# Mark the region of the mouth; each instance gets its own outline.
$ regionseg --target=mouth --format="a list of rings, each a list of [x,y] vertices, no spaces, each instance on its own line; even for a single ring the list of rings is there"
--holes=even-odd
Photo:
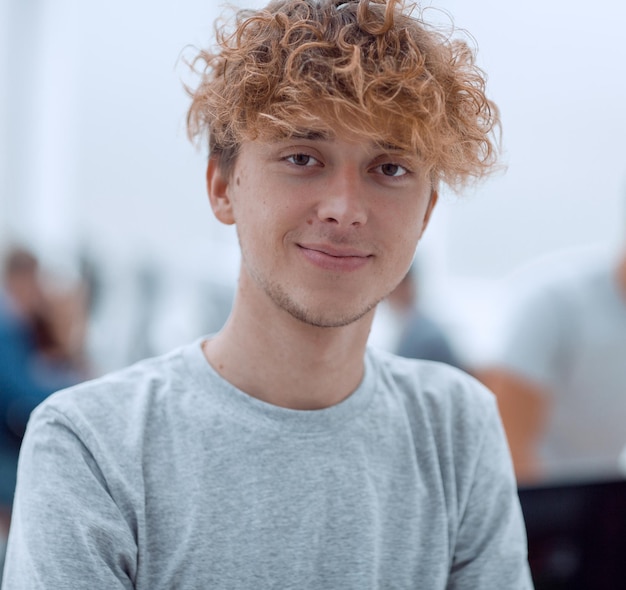
[[[296,244],[305,258],[314,265],[324,269],[339,272],[348,272],[360,269],[364,266],[373,258],[372,254],[358,249],[338,247],[324,244]]]

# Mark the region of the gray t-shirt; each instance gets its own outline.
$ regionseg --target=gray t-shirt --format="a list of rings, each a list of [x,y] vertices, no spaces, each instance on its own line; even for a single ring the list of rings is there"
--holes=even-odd
[[[553,478],[592,475],[612,476],[620,472],[619,458],[626,445],[626,302],[616,283],[614,260],[592,257],[577,261],[567,257],[548,274],[543,268],[538,270],[539,281],[526,291],[514,307],[495,363],[541,386],[549,397],[550,409],[543,435],[539,443],[540,456],[547,476]]]
[[[493,396],[472,378],[444,364],[398,358],[387,353],[367,351],[364,381],[350,397],[335,406],[315,411],[296,411],[270,405],[243,393],[224,381],[204,359],[199,342],[54,395],[33,413],[23,445],[3,589],[8,590],[203,589],[357,590],[374,589],[531,589],[525,533],[510,460]]]

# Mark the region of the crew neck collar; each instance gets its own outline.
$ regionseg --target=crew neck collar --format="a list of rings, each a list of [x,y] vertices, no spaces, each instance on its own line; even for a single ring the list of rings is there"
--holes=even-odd
[[[240,390],[220,376],[205,358],[202,349],[202,343],[207,337],[203,337],[183,348],[182,353],[190,373],[198,386],[201,393],[211,397],[212,403],[219,405],[220,409],[231,414],[235,418],[268,428],[288,432],[295,432],[303,434],[322,434],[343,427],[362,413],[369,405],[375,393],[377,380],[377,369],[370,350],[366,352],[364,360],[364,376],[355,391],[339,403],[329,407],[317,410],[297,410],[281,407],[258,399]]]

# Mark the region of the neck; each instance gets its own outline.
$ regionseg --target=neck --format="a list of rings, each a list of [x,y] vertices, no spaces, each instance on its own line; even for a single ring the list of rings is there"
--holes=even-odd
[[[304,323],[268,301],[261,307],[250,305],[239,291],[231,315],[223,330],[212,339],[205,342],[203,349],[208,361],[220,375],[236,387],[254,397],[278,406],[300,410],[319,409],[335,405],[350,395],[358,386],[363,376],[365,349],[374,311],[370,312],[357,321],[347,326],[336,328],[321,328]]]

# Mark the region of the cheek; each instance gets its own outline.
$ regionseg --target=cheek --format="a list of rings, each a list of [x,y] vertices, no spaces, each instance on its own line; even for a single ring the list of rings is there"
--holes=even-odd
[[[386,247],[394,262],[389,267],[389,271],[393,273],[404,273],[412,263],[423,229],[426,206],[418,202],[417,204],[413,203],[409,206],[404,206],[396,208],[387,208],[384,215]]]
[[[265,186],[257,187],[252,186],[241,177],[240,182],[234,193],[233,206],[238,237],[242,250],[246,250],[249,257],[256,257],[269,250],[275,250],[275,241],[279,238],[282,216],[271,196],[271,192]]]
[[[421,198],[417,199],[410,212],[407,213],[406,219],[411,221],[409,231],[415,241],[419,240],[427,224],[427,216],[429,215],[431,203],[431,194],[429,190],[428,193],[421,196]]]
[[[419,201],[416,203],[410,203],[397,207],[387,207],[383,212],[386,228],[386,233],[391,236],[394,241],[399,246],[406,247],[417,243],[422,233],[427,209],[426,205]]]

